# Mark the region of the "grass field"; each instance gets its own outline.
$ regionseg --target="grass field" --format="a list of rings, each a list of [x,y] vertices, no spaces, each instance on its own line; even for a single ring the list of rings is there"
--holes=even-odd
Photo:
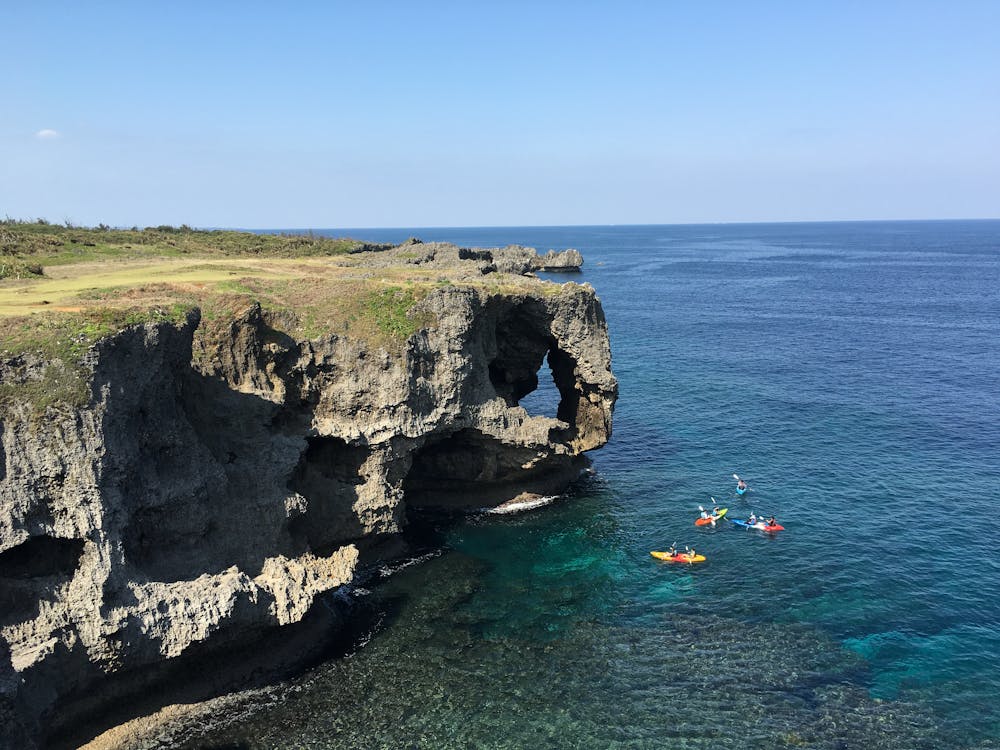
[[[193,255],[224,257],[228,256],[293,257],[328,257],[347,254],[365,245],[361,241],[345,238],[332,238],[309,235],[271,235],[219,230],[203,230],[165,226],[137,229],[86,228],[51,224],[46,222],[23,222],[8,219],[0,222],[0,278],[36,275],[44,268],[64,264],[75,264],[95,260],[132,260]]]
[[[132,261],[115,263],[91,263],[58,266],[47,268],[44,276],[27,279],[5,280],[0,283],[0,316],[18,316],[41,310],[77,310],[86,303],[79,297],[97,289],[120,289],[155,283],[213,284],[229,280],[235,277],[260,275],[276,278],[297,273],[292,269],[283,271],[280,261],[275,260],[265,266],[249,266],[242,261],[232,260],[179,259],[174,261],[161,260],[157,262]]]

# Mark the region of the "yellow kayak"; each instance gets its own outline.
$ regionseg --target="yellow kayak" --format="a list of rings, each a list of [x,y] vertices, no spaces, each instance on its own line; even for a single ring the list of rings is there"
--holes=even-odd
[[[706,557],[700,554],[691,555],[683,553],[677,553],[672,555],[668,552],[656,551],[651,551],[650,554],[657,559],[669,562],[677,562],[690,564],[704,562]]]

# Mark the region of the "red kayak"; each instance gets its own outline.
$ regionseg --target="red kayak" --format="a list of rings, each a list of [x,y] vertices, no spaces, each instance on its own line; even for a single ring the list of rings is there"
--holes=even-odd
[[[726,515],[728,508],[720,508],[718,512],[706,517],[695,519],[695,525],[701,526],[710,524],[714,525],[716,521],[722,518]]]

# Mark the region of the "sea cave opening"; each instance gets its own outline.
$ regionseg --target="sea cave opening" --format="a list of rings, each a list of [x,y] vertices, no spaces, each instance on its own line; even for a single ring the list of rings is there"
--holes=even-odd
[[[498,357],[489,365],[490,378],[498,394],[503,397],[509,406],[521,406],[532,416],[543,416],[558,419],[568,424],[570,432],[575,430],[579,403],[579,395],[575,380],[576,361],[553,345],[548,348],[533,352],[534,356],[525,356],[526,352],[521,351],[519,357]]]
[[[524,310],[518,309],[500,319],[495,330],[496,353],[489,365],[489,376],[496,393],[503,398],[509,406],[522,406],[532,416],[553,417],[565,422],[574,430],[578,403],[575,360],[559,348],[556,341],[549,333],[538,329],[538,319]]]
[[[403,482],[403,490],[408,510],[432,508],[481,507],[495,505],[523,491],[535,491],[534,485],[539,478],[548,474],[554,466],[547,462],[527,468],[538,456],[537,448],[505,443],[474,428],[466,428],[451,433],[432,436],[413,453],[411,466]]]
[[[550,360],[551,356],[551,351],[535,375],[536,387],[520,398],[518,404],[533,416],[558,417],[559,407],[563,397],[556,383]]]

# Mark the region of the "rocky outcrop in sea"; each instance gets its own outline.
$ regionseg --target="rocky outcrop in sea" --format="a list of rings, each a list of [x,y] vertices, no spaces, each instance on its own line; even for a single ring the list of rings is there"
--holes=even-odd
[[[282,329],[281,318],[253,304],[232,320],[223,339],[200,339],[198,309],[183,322],[134,325],[99,341],[84,357],[90,400],[80,408],[51,408],[40,414],[28,403],[6,405],[0,420],[0,747],[53,743],[81,722],[112,723],[143,708],[143,697],[198,676],[206,694],[232,688],[265,672],[316,658],[352,616],[337,596],[368,565],[406,553],[400,535],[413,508],[481,508],[560,491],[588,464],[584,453],[608,441],[618,385],[611,371],[607,328],[599,300],[590,285],[537,283],[528,290],[444,284],[416,304],[431,322],[395,349],[377,348],[339,332],[299,341]],[[469,264],[482,276],[498,271],[526,273],[541,267],[518,251],[474,250],[414,242],[391,251],[358,254],[375,268],[401,254],[405,263]],[[546,359],[560,397],[556,415],[531,415],[518,403],[536,387]],[[21,355],[0,363],[0,384],[41,378],[46,362]]]

